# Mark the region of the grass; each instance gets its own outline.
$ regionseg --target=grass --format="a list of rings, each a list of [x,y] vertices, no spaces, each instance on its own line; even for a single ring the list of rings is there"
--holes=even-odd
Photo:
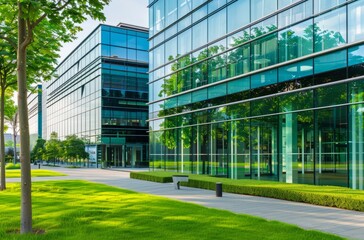
[[[214,190],[216,182],[223,182],[223,191],[226,192],[243,194],[267,197],[307,203],[325,206],[335,207],[352,210],[364,211],[364,191],[349,189],[349,188],[330,186],[319,186],[303,184],[290,184],[270,181],[248,180],[236,180],[232,179],[211,177],[206,175],[186,174],[189,175],[189,182],[180,184],[187,186]],[[171,176],[178,173],[174,172],[132,172],[130,176],[137,179],[159,182],[172,182]]]
[[[0,193],[0,239],[52,240],[63,239],[71,240],[86,239],[90,240],[129,239],[182,239],[186,240],[193,239],[277,239],[342,239],[339,237],[315,231],[307,231],[294,226],[274,221],[270,221],[245,215],[236,214],[226,211],[206,208],[198,205],[171,200],[165,198],[148,195],[84,181],[49,181],[33,183],[33,229],[44,229],[46,234],[22,236],[11,232],[19,228],[19,184],[9,184],[8,190]]]
[[[66,176],[66,175],[55,171],[47,170],[38,169],[34,170],[31,170],[31,176],[34,177],[51,177],[62,176]],[[20,170],[6,170],[6,175],[5,173],[6,178],[20,178],[21,174]]]

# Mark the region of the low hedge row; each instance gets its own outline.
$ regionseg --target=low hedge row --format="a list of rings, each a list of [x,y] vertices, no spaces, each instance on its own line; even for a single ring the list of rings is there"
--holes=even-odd
[[[21,167],[20,163],[15,164],[11,163],[7,163],[9,164],[6,164],[5,169],[9,169],[7,170],[14,169],[20,169]]]
[[[258,184],[257,181],[251,180],[236,180],[217,178],[191,174],[189,174],[189,182],[182,182],[181,185],[191,187],[211,190],[215,190],[216,182],[223,182],[223,192],[249,195],[273,198],[297,202],[301,202],[318,205],[358,211],[364,211],[364,196],[363,191],[358,191],[359,195],[355,194],[354,190],[339,187],[321,186],[315,186],[299,184],[288,184],[262,181]],[[130,176],[131,178],[156,182],[163,183],[172,182],[172,177],[173,173],[169,172],[158,172],[157,174],[150,172],[132,172]]]
[[[165,176],[160,176],[150,175],[149,172],[131,172],[130,174],[130,178],[141,180],[149,181],[153,182],[164,183],[169,183],[173,181],[171,175]]]
[[[324,206],[341,208],[344,209],[360,211],[364,211],[364,199],[356,199],[348,197],[339,196],[324,194],[313,192],[302,192],[295,190],[274,187],[262,186],[247,186],[241,185],[223,184],[223,190],[224,192],[241,194],[257,196],[273,198],[297,202],[301,202]],[[188,183],[181,183],[181,185],[191,187],[204,189],[215,190],[216,183],[222,179],[218,179],[214,182],[200,180],[190,179]]]

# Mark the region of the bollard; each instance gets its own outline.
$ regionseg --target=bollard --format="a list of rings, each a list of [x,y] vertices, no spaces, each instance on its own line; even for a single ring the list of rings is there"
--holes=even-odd
[[[216,197],[222,197],[222,183],[218,182],[217,184],[216,182]]]
[[[40,169],[40,162],[38,165],[38,169]]]

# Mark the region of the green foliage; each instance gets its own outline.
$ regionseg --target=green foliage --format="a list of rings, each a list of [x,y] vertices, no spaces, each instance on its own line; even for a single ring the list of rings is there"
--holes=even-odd
[[[46,140],[39,138],[38,138],[36,142],[36,144],[33,149],[31,153],[31,160],[35,161],[36,160],[42,160],[44,155],[46,154],[45,143],[46,145]]]
[[[170,173],[167,173],[166,176],[162,176],[158,175],[159,176],[148,174],[150,173],[138,172],[131,172],[130,174],[130,178],[142,180],[154,182],[163,183],[168,183],[172,182],[172,177]],[[164,172],[159,172],[162,173]]]
[[[68,135],[70,136],[66,136],[66,138],[63,142],[64,152],[63,157],[67,159],[77,159],[82,158],[80,159],[85,159],[89,157],[87,152],[85,150],[85,145],[82,139],[78,138],[76,135]]]
[[[20,163],[15,164],[11,163],[7,163],[9,164],[6,164],[5,169],[20,169],[21,167]]]
[[[270,221],[255,217],[233,213],[169,199],[130,191],[84,181],[50,181],[46,182],[34,182],[32,188],[34,197],[33,202],[37,217],[35,228],[45,230],[45,234],[33,234],[25,236],[8,232],[20,228],[18,224],[20,184],[9,184],[8,191],[0,193],[0,204],[1,208],[0,221],[0,239],[45,239],[59,240],[64,239],[98,239],[102,240],[123,239],[147,240],[174,239],[194,240],[211,239],[258,239],[262,240],[291,239],[299,240],[332,239],[342,239],[339,237],[315,231],[309,231],[287,224],[276,221]]]
[[[54,161],[62,156],[62,143],[58,138],[58,137],[57,133],[53,132],[52,131],[50,138],[45,144],[45,155],[44,153],[45,158],[49,161],[52,160]]]
[[[219,178],[201,175],[189,174],[189,183],[181,183],[181,185],[198,188],[213,190],[215,190],[216,182],[223,182],[223,191],[225,192],[249,195],[266,197],[313,204],[317,205],[341,208],[351,210],[364,211],[364,191],[359,191],[341,187],[307,185],[303,184],[289,184],[277,182],[250,180],[235,180],[224,178]],[[159,182],[172,182],[171,176],[176,173],[170,172],[133,172],[130,176],[131,178]]]
[[[5,147],[13,147],[14,146],[14,142],[11,140],[9,140],[5,142]]]

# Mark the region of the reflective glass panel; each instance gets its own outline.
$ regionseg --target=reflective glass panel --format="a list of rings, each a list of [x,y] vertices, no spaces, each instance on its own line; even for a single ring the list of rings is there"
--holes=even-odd
[[[355,2],[348,5],[348,42],[353,42],[364,39],[364,1],[360,0]]]
[[[346,8],[342,6],[342,8],[329,12],[323,15],[318,17],[314,19],[315,25],[314,24],[315,43],[315,52],[317,52],[328,49],[345,44],[346,42],[347,29],[346,28]]]

